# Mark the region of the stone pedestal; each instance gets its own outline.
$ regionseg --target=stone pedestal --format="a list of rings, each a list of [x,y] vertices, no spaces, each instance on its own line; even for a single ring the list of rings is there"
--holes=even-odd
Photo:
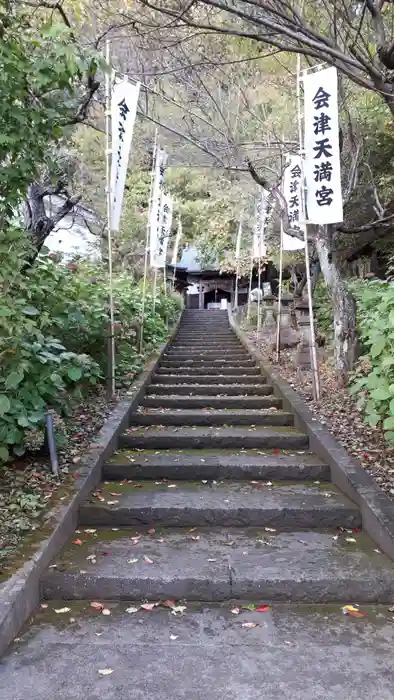
[[[294,361],[297,368],[304,369],[308,369],[311,367],[310,356],[310,325],[309,318],[304,316],[303,318],[298,320],[298,325],[300,334],[300,338],[295,355]]]
[[[291,305],[293,301],[292,295],[288,294],[283,294],[281,299],[280,320],[280,349],[295,347],[299,340],[297,332],[292,328],[292,312]],[[279,312],[279,306],[277,303],[277,315]]]
[[[263,308],[262,327],[262,331],[265,335],[269,335],[276,331],[276,322],[274,316],[274,312],[273,308],[275,299],[274,295],[264,296]]]

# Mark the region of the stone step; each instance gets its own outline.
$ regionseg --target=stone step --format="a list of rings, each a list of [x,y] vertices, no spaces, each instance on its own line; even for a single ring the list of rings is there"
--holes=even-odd
[[[40,583],[45,600],[147,600],[151,601],[178,600],[195,601],[254,600],[260,603],[280,602],[329,603],[346,604],[350,602],[392,604],[394,597],[394,564],[383,554],[375,553],[373,544],[363,532],[356,535],[357,542],[351,545],[340,535],[336,540],[332,531],[298,531],[275,533],[251,529],[214,529],[207,531],[163,530],[152,536],[143,533],[137,542],[130,537],[135,531],[113,532],[109,530],[100,530],[94,535],[77,534],[86,542],[81,546],[69,546],[54,560],[58,567],[49,569]],[[295,643],[293,626],[285,637]],[[265,625],[266,618],[255,617],[258,622]],[[93,562],[86,557],[96,556]],[[152,645],[157,637],[151,637]]]
[[[141,401],[140,405],[149,407],[164,408],[177,408],[186,409],[209,408],[222,408],[233,409],[246,408],[265,409],[274,407],[280,409],[282,406],[282,400],[273,396],[266,397],[262,396],[248,396],[244,397],[240,396],[196,396],[192,397],[180,395],[153,397],[148,395]]]
[[[234,375],[220,374],[219,373],[214,375],[190,374],[154,374],[151,379],[152,384],[187,384],[193,385],[194,383],[203,384],[211,384],[216,379],[218,385],[232,384],[235,383],[257,385],[266,383],[266,379],[261,375],[257,376],[253,376],[241,374]]]
[[[166,367],[170,368],[177,367],[188,368],[186,367],[195,368],[202,368],[207,367],[214,368],[237,367],[255,367],[256,363],[253,359],[231,360],[224,359],[210,360],[182,360],[182,361],[163,359],[160,363],[160,367]]]
[[[290,426],[294,424],[294,417],[292,413],[267,409],[263,410],[257,409],[214,409],[210,410],[196,409],[187,409],[171,410],[160,408],[143,408],[130,416],[130,425],[138,425],[145,426],[149,425],[168,426],[251,426],[257,425],[262,426]]]
[[[99,491],[105,501],[98,500],[94,496],[80,507],[79,522],[81,527],[88,526],[128,527],[141,525],[167,527],[202,527],[209,526],[232,527],[269,527],[282,530],[305,528],[360,528],[361,516],[358,507],[334,488],[331,484],[322,486],[299,484],[266,486],[260,487],[249,482],[229,481],[216,483],[188,482],[158,483],[150,481],[140,483],[140,489],[133,484],[116,484],[117,497],[113,498],[114,484],[100,484]]]
[[[132,428],[120,436],[120,446],[124,447],[148,449],[226,449],[239,448],[276,449],[303,450],[308,448],[308,439],[306,435],[293,428],[270,428],[260,427],[256,428],[226,427],[195,427],[164,429],[154,426],[143,428]]]
[[[155,374],[176,375],[190,374],[192,372],[194,377],[200,375],[213,375],[217,376],[224,375],[241,375],[261,376],[261,371],[258,367],[242,366],[235,367],[229,366],[214,366],[216,367],[208,366],[200,367],[190,366],[190,363],[185,366],[169,367],[160,365]]]
[[[330,469],[313,455],[304,452],[295,454],[240,450],[237,454],[233,451],[211,451],[203,453],[199,450],[177,451],[161,451],[156,453],[148,450],[144,451],[124,450],[115,454],[103,467],[102,476],[103,480],[144,479],[160,479],[164,478],[182,480],[213,480],[230,479],[234,480],[303,481],[330,481]]]
[[[188,352],[179,353],[170,351],[164,355],[162,359],[165,361],[170,360],[174,361],[183,362],[186,360],[199,360],[212,361],[225,359],[230,360],[234,360],[241,361],[244,359],[248,359],[250,356],[243,353],[239,353],[229,354],[224,356],[220,353],[205,354],[203,353],[186,353]]]
[[[266,396],[273,394],[273,385],[261,384],[256,385],[248,384],[232,384],[224,385],[219,383],[205,384],[199,384],[197,377],[194,384],[151,384],[148,388],[147,395],[173,395],[175,394],[193,396],[203,395],[224,396]]]
[[[173,357],[174,355],[189,358],[201,359],[215,357],[226,359],[234,358],[235,359],[250,358],[249,354],[246,350],[241,348],[238,350],[206,350],[202,348],[193,352],[191,349],[180,350],[170,347],[163,357]]]
[[[64,601],[51,599],[47,609],[38,609],[2,660],[1,675],[3,698],[7,700],[118,700],[129,697],[133,700],[208,700],[276,700],[280,699],[305,700],[393,700],[392,651],[394,643],[394,625],[387,605],[362,605],[368,617],[358,621],[341,614],[341,605],[310,605],[275,602],[266,613],[243,609],[237,616],[231,610],[249,601],[227,600],[222,603],[194,602],[186,607],[184,614],[171,614],[168,608],[160,605],[149,612],[142,609],[132,615],[126,611],[131,608],[139,609],[142,601],[119,601],[107,603],[112,615],[104,617],[90,606],[92,599],[68,602],[69,614],[57,615],[52,611],[66,606]],[[97,670],[110,667],[114,671],[110,677],[103,678]],[[347,579],[342,571],[339,576],[340,584],[346,588]],[[245,623],[255,624],[253,629],[244,628]],[[356,581],[365,574],[357,572]],[[127,572],[124,564],[121,576]]]

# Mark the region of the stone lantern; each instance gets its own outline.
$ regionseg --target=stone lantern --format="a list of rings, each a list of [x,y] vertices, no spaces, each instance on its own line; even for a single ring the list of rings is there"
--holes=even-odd
[[[280,321],[280,349],[282,349],[296,346],[298,342],[298,335],[292,326],[292,311],[293,295],[286,293],[284,293],[281,298]],[[277,313],[279,313],[279,302],[277,305]]]
[[[295,311],[300,339],[297,348],[294,360],[297,367],[301,369],[307,369],[311,367],[310,358],[310,346],[311,344],[309,308],[308,301],[303,298],[296,301],[295,306]]]

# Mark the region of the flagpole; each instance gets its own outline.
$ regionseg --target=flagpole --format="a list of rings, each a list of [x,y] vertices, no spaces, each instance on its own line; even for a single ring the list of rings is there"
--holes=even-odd
[[[144,267],[142,302],[141,314],[140,335],[140,352],[142,355],[143,349],[143,341],[144,319],[145,310],[146,290],[148,267],[149,245],[150,227],[150,223],[152,203],[154,180],[157,148],[158,134],[158,130],[156,127],[153,149],[153,158],[151,174],[148,207],[148,215],[147,220],[145,244]]]
[[[252,285],[253,265],[253,244],[252,242],[251,261],[250,271],[249,282],[249,289],[247,307],[247,321],[251,320],[250,319],[250,306],[251,300],[250,302],[251,296]]]
[[[320,386],[316,347],[313,309],[311,280],[310,273],[310,266],[309,251],[307,229],[307,224],[305,221],[305,260],[307,284],[308,306],[309,310],[310,328],[309,340],[310,342],[310,358],[312,373],[313,396],[316,401],[320,401]],[[303,158],[304,154],[302,126],[300,85],[301,79],[301,57],[299,53],[297,56],[297,102],[299,141],[299,150],[301,166],[303,166]],[[303,167],[302,168],[302,177],[301,196],[303,200],[303,211],[306,212],[305,201],[305,185]]]
[[[111,198],[111,139],[110,135],[111,121],[111,92],[113,71],[109,68],[110,60],[111,44],[109,39],[106,40],[106,61],[108,68],[105,75],[105,126],[106,142],[105,159],[106,186],[107,222],[108,267],[109,281],[109,310],[110,314],[108,340],[108,362],[107,393],[110,398],[114,397],[116,390],[116,372],[114,320],[113,277],[112,260],[112,242],[111,219],[111,209],[112,205]]]
[[[260,239],[259,246],[258,269],[258,293],[257,310],[258,314],[257,319],[257,340],[260,341],[261,325],[261,301],[260,297],[261,287],[261,241]]]
[[[243,212],[241,212],[237,237],[236,248],[236,267],[235,290],[234,297],[235,305],[235,309],[239,308],[238,307],[238,297],[239,275],[239,262],[240,254],[241,238],[242,232]]]
[[[280,228],[280,247],[279,270],[279,278],[278,299],[277,322],[276,345],[276,362],[279,362],[280,354],[280,328],[281,312],[282,294],[283,272],[283,219],[281,215]]]

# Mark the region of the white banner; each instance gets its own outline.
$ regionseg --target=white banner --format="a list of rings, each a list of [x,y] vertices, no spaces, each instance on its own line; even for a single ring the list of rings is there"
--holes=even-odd
[[[153,261],[152,266],[158,268],[164,268],[166,264],[167,248],[172,222],[173,201],[171,196],[166,194],[162,193],[160,207],[159,226],[157,242],[157,246],[153,256]]]
[[[261,258],[266,256],[267,250],[264,240],[266,217],[267,200],[269,192],[263,188],[260,196],[256,199],[255,208],[255,225],[253,233],[252,252],[252,258]]]
[[[150,255],[150,264],[153,266],[158,243],[158,239],[161,211],[161,197],[163,192],[164,178],[167,159],[167,155],[164,149],[158,148],[156,152],[154,168],[154,179],[151,204],[149,225],[150,229],[150,241],[149,245]]]
[[[182,234],[182,228],[181,219],[179,218],[177,234],[176,235],[173,252],[171,263],[174,267],[177,263],[179,244]]]
[[[343,210],[341,184],[339,137],[338,102],[337,70],[333,67],[312,73],[308,73],[304,76],[305,144],[305,172],[307,191],[307,222],[323,225],[343,221]]]
[[[240,256],[241,249],[242,229],[242,216],[239,223],[239,225],[237,235],[236,245],[235,256],[236,260],[239,260]]]
[[[119,227],[130,151],[139,95],[140,83],[132,84],[126,80],[124,80],[114,85],[111,102],[112,144],[111,181],[110,185],[111,191],[111,219],[110,226],[112,231],[119,231]]]
[[[287,251],[304,249],[305,245],[305,235],[306,231],[303,193],[302,189],[303,185],[302,158],[298,155],[286,154],[284,177],[283,178],[283,195],[286,202],[288,219],[291,228],[295,229],[302,233],[304,240],[291,236],[284,232],[282,238],[282,248]]]

